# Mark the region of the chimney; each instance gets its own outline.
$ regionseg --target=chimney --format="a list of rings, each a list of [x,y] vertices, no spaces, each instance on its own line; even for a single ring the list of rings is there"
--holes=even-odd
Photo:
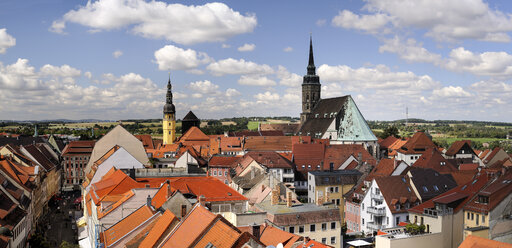
[[[392,168],[396,169],[397,163],[397,162],[396,158],[393,158],[394,167]]]
[[[253,235],[256,239],[257,240],[259,241],[260,239],[260,225],[257,225],[255,222],[252,226],[252,233]]]
[[[168,180],[166,180],[167,187],[167,191],[168,193],[167,198],[169,198],[172,194],[171,186],[170,185],[170,181]]]
[[[129,176],[134,180],[136,180],[135,168],[133,166],[130,170],[129,168]]]
[[[279,197],[277,189],[273,189],[271,195],[271,205],[277,205],[279,202]]]
[[[147,206],[149,207],[153,206],[151,204],[152,200],[149,194],[147,197]]]
[[[198,198],[199,204],[203,206],[205,206],[206,198],[204,195],[200,195]]]
[[[288,207],[292,207],[293,203],[292,200],[292,192],[288,191],[290,192],[286,192],[287,206]]]

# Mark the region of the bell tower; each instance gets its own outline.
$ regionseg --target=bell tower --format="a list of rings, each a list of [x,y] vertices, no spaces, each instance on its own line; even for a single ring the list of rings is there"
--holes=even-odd
[[[176,126],[175,111],[175,107],[172,101],[173,96],[172,93],[172,87],[170,79],[170,74],[167,86],[166,103],[164,106],[163,111],[163,144],[173,144],[175,139],[176,134],[175,133]]]
[[[316,75],[316,68],[314,64],[313,48],[312,43],[312,38],[310,35],[310,39],[309,62],[307,68],[307,74],[303,76],[302,91],[302,102],[301,125],[305,122],[312,110],[318,102],[320,100],[321,86],[318,75]]]

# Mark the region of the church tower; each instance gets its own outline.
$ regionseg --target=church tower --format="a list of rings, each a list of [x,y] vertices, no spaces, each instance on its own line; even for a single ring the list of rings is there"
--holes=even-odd
[[[303,77],[302,90],[302,106],[301,121],[302,125],[305,122],[312,110],[319,101],[320,100],[321,86],[318,75],[316,75],[316,68],[314,64],[313,48],[312,43],[312,38],[310,35],[310,39],[309,62],[307,68],[307,74]]]
[[[175,129],[176,125],[175,114],[175,107],[172,101],[172,87],[170,79],[170,74],[169,76],[169,80],[167,85],[166,104],[164,105],[163,112],[164,117],[163,118],[163,144],[173,144],[173,143],[175,139]]]

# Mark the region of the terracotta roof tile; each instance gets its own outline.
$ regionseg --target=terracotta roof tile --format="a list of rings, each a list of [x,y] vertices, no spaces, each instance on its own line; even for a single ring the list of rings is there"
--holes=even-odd
[[[382,149],[388,149],[390,145],[391,145],[397,141],[399,139],[393,136],[388,136],[387,138],[378,141],[379,145]]]
[[[466,237],[466,239],[457,247],[460,248],[512,248],[512,244],[505,243],[476,236],[472,235],[470,235]]]
[[[145,149],[154,149],[155,147],[151,135],[133,135],[142,142]]]
[[[333,247],[313,240],[309,240],[306,244],[302,244],[297,247],[298,248],[329,248]]]
[[[512,171],[508,171],[507,173],[497,178],[491,183],[483,188],[480,192],[479,195],[485,196],[489,198],[487,203],[481,203],[478,201],[478,197],[476,197],[469,202],[464,208],[465,209],[477,212],[486,213],[492,210],[506,197],[512,192]]]
[[[102,234],[104,241],[105,247],[108,247],[114,244],[122,238],[127,234],[132,231],[138,226],[145,222],[155,214],[153,210],[146,205],[144,205],[123,219],[104,231]]]
[[[403,204],[408,201],[412,205],[418,200],[410,184],[410,181],[404,176],[389,176],[387,177],[378,177],[374,179],[377,184],[384,199],[392,213],[396,213],[407,212],[407,211]],[[395,204],[399,203],[402,197],[403,197],[400,209],[395,209]]]
[[[413,167],[426,168],[430,168],[435,170],[441,173],[446,173],[453,172],[457,171],[457,169],[449,160],[445,159],[442,155],[437,149],[429,148],[428,149],[424,151],[417,161],[412,164]]]
[[[399,150],[400,153],[407,154],[421,154],[428,148],[437,148],[437,147],[424,132],[416,132]]]
[[[224,156],[212,156],[208,163],[209,167],[216,168],[221,168],[232,167],[233,164],[241,158],[242,157]]]
[[[471,148],[471,140],[461,140],[459,141],[455,141],[446,152],[445,154],[449,156],[453,156],[462,149],[465,144],[468,144]]]
[[[154,207],[156,209],[160,208],[168,199],[171,193],[171,190],[170,183],[164,183],[157,192],[154,196],[151,203]]]
[[[215,219],[216,215],[212,213],[197,203],[194,208],[189,212],[181,222],[166,239],[162,247],[189,247],[201,234]]]
[[[266,226],[261,232],[260,241],[263,243],[268,246],[272,245],[273,246],[277,246],[280,242],[285,248],[291,247],[296,242],[302,239],[300,236],[286,232],[280,229],[276,228],[272,226]]]
[[[176,223],[178,220],[174,214],[168,210],[165,210],[164,214],[158,218],[155,225],[151,229],[147,235],[142,242],[141,242],[139,247],[154,247],[157,243],[168,230],[170,228],[173,226],[173,223]]]
[[[290,161],[282,157],[282,156],[275,152],[271,151],[262,151],[258,152],[252,151],[254,152],[249,152],[245,155],[252,157],[255,161],[264,166],[268,168],[287,168],[291,169],[292,165]]]
[[[280,152],[285,151],[291,151],[292,147],[291,136],[251,136],[249,137],[245,137],[245,143],[244,148],[249,151],[276,151]]]
[[[193,247],[207,247],[208,244],[212,244],[216,247],[232,247],[237,240],[241,236],[241,232],[236,228],[221,218],[217,218],[215,222],[212,225],[207,231]]]

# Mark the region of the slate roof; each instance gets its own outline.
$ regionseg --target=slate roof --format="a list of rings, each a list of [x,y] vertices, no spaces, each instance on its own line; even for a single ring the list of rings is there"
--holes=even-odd
[[[356,184],[362,173],[357,170],[336,170],[332,171],[312,171],[308,173],[315,176],[315,186],[326,185],[341,185]]]
[[[193,120],[194,121],[199,120],[197,116],[191,111],[189,111],[182,120],[183,121]]]
[[[450,174],[441,174],[432,169],[426,168],[412,168],[408,171],[411,176],[410,179],[416,188],[420,196],[422,201],[426,201],[451,189],[457,186],[456,182]]]
[[[49,160],[35,145],[28,145],[22,147],[47,171],[49,171],[53,169],[56,165]]]

